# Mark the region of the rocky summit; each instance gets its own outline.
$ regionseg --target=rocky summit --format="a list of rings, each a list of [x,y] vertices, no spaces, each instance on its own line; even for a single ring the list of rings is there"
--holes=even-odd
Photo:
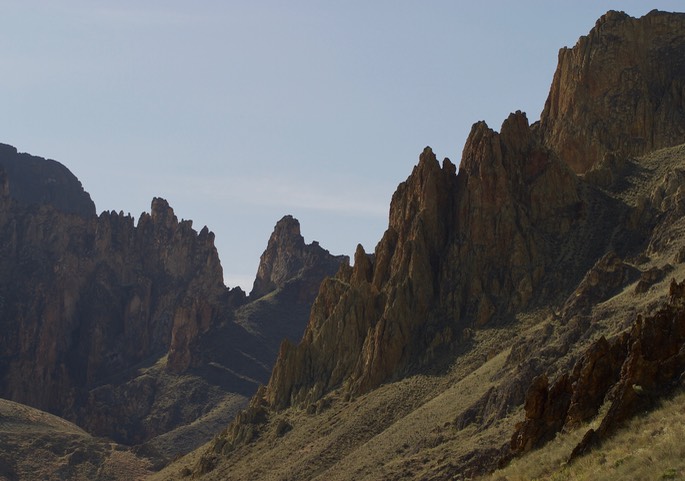
[[[559,62],[541,118],[540,124],[546,144],[556,151],[577,173],[584,173],[605,160],[606,154],[622,156],[638,155],[661,148],[682,144],[685,133],[685,101],[683,92],[685,88],[685,44],[677,32],[683,30],[683,15],[654,11],[639,19],[632,18],[624,13],[611,11],[598,20],[593,30],[572,48],[563,48],[559,53]]]

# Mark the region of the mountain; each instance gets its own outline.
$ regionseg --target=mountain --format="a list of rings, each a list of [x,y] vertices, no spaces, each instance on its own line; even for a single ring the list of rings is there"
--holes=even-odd
[[[0,153],[0,397],[59,415],[95,436],[103,436],[125,445],[143,445],[163,460],[188,451],[210,439],[219,426],[224,425],[268,377],[282,336],[301,337],[309,309],[322,278],[335,273],[346,257],[332,255],[316,243],[305,245],[296,220],[288,216],[278,223],[259,269],[278,274],[270,285],[258,284],[266,279],[259,274],[255,283],[263,286],[248,298],[242,290],[226,288],[213,234],[205,227],[198,233],[187,220],[179,221],[167,201],[155,197],[149,213],[143,213],[137,221],[123,213],[105,212],[96,217],[91,199],[68,169],[57,162],[22,154],[5,145]]]
[[[348,264],[322,283],[301,343],[283,342],[269,383],[257,392],[246,409],[208,445],[173,464],[151,479],[173,479],[183,473],[202,479],[450,479],[482,475],[552,438],[561,429],[583,427],[599,413],[605,419],[569,457],[597,444],[631,416],[674,390],[683,371],[683,322],[676,279],[685,278],[684,203],[685,141],[685,15],[654,11],[637,20],[619,12],[609,12],[571,49],[562,49],[550,93],[539,122],[531,124],[522,112],[511,113],[497,133],[481,121],[472,126],[458,169],[448,158],[439,163],[431,149],[426,147],[411,175],[398,187],[391,202],[388,228],[371,255],[358,245],[353,267]]]

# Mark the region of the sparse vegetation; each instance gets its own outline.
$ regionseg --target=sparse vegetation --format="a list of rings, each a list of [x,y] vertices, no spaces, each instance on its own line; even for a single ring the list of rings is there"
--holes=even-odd
[[[514,461],[508,466],[483,479],[490,481],[528,481],[537,480],[544,481],[613,481],[618,479],[645,480],[685,479],[685,392],[682,392],[672,398],[663,402],[657,409],[634,419],[597,449],[571,463],[567,463],[568,455],[586,430],[587,426],[566,434],[562,434],[542,448]]]

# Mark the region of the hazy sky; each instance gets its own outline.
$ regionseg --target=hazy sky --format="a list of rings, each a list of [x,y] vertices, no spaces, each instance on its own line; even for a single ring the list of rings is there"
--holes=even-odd
[[[167,198],[179,218],[193,219],[196,231],[207,225],[214,233],[228,286],[242,285],[249,293],[261,253],[276,222],[287,213],[299,219],[306,242],[317,240],[334,254],[352,254],[358,242],[371,252],[386,228],[390,198],[398,183],[406,179],[424,146],[430,145],[438,156],[458,161],[472,123],[482,119],[497,130],[510,111],[525,110],[531,122],[538,119],[548,92],[560,47],[574,45],[609,8],[640,16],[652,9],[684,10],[681,1],[418,1],[128,1],[0,1],[0,59],[0,140],[26,152],[58,160],[75,172],[99,210],[120,210],[138,217],[156,196]]]

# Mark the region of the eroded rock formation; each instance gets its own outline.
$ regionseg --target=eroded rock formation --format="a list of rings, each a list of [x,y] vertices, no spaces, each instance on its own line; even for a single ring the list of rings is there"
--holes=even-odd
[[[682,143],[685,136],[685,39],[676,33],[685,30],[685,14],[653,11],[641,18],[633,18],[621,12],[610,11],[599,19],[590,33],[580,38],[575,47],[561,49],[550,93],[541,116],[540,124],[545,142],[578,173],[584,173],[602,160],[606,154],[619,152],[621,156],[642,154],[649,151]]]
[[[572,458],[581,454],[611,433],[627,419],[649,406],[656,400],[668,393],[680,382],[685,366],[685,282],[679,284],[672,280],[669,303],[652,315],[644,317],[638,316],[631,329],[609,340],[602,337],[592,345],[580,358],[571,372],[563,374],[550,385],[545,376],[538,377],[529,388],[525,403],[525,420],[518,425],[511,441],[512,452],[519,454],[540,446],[562,429],[571,429],[579,426],[597,415],[603,403],[608,402],[609,406],[598,428],[588,430],[581,443],[571,453]]]
[[[10,196],[19,203],[25,205],[44,205],[48,204],[63,212],[78,214],[84,217],[91,217],[96,215],[95,206],[87,192],[85,192],[79,180],[64,166],[56,161],[34,156],[24,153],[19,153],[15,147],[0,143],[0,169],[5,172],[11,185]]]
[[[289,283],[296,279],[309,278],[318,279],[335,273],[340,263],[346,260],[346,256],[333,256],[315,241],[310,244],[306,244],[301,234],[299,221],[288,214],[278,221],[270,238],[267,247],[261,257],[257,273],[250,296],[251,299],[256,299],[276,290],[283,288]],[[319,282],[314,282],[302,289],[311,296],[316,296]],[[322,274],[316,275],[310,274],[313,269]]]
[[[464,148],[459,172],[447,158],[440,166],[432,151],[426,147],[410,177],[397,188],[392,200],[387,230],[371,256],[359,245],[353,267],[343,266],[335,277],[324,282],[313,307],[305,335],[300,345],[285,342],[262,400],[252,404],[279,409],[292,405],[310,405],[337,387],[353,397],[440,359],[465,340],[465,329],[510,321],[520,310],[552,301],[561,306],[577,286],[579,295],[567,301],[565,319],[586,311],[589,305],[610,296],[635,278],[638,271],[620,259],[646,241],[656,218],[654,204],[644,200],[642,211],[601,190],[617,184],[627,168],[626,155],[637,155],[653,149],[682,142],[685,131],[683,100],[685,44],[680,34],[685,16],[653,12],[639,20],[611,11],[572,49],[562,49],[550,94],[539,124],[530,125],[524,113],[515,112],[503,124],[498,134],[481,121],[474,125]],[[527,410],[547,417],[546,398],[530,401]],[[666,182],[663,199],[679,199],[678,190]],[[602,167],[585,182],[575,174],[586,172],[594,166]],[[569,383],[563,379],[550,388],[564,394]],[[550,386],[540,377],[538,391],[549,392]],[[577,405],[574,412],[584,412],[585,407]],[[502,397],[516,402],[521,396]]]
[[[273,407],[283,407],[294,402],[312,402],[332,388],[344,384],[351,394],[365,392],[403,372],[410,366],[421,365],[460,341],[463,329],[505,319],[534,300],[554,258],[570,229],[583,221],[583,203],[577,177],[537,141],[524,114],[517,112],[504,121],[500,135],[481,123],[475,125],[467,142],[459,174],[447,158],[440,167],[431,149],[425,149],[411,176],[398,187],[391,204],[388,229],[371,257],[358,246],[354,268],[343,268],[335,278],[323,284],[302,343],[298,347],[284,343],[265,396]]]
[[[316,244],[305,245],[299,231],[299,223],[290,216],[279,222],[259,268],[269,272],[269,285],[262,293],[277,291],[270,310],[250,309],[259,314],[259,327],[250,331],[235,321],[236,310],[249,301],[241,289],[227,289],[223,283],[223,272],[214,243],[214,234],[205,227],[198,233],[189,221],[179,221],[165,199],[154,198],[149,214],[144,212],[137,221],[122,213],[104,212],[99,216],[60,208],[79,198],[94,209],[88,195],[69,171],[56,162],[28,156],[6,147],[15,157],[3,159],[12,175],[0,170],[0,396],[67,417],[92,433],[130,444],[140,443],[200,418],[229,393],[246,398],[267,380],[283,332],[294,338],[301,337],[308,311],[322,279],[334,273],[345,258],[333,256]],[[33,186],[29,197],[12,195],[29,184]],[[185,398],[170,386],[184,387]],[[46,176],[59,179],[44,185]],[[259,301],[260,294],[253,293],[252,301]],[[257,284],[267,278],[258,276]]]

